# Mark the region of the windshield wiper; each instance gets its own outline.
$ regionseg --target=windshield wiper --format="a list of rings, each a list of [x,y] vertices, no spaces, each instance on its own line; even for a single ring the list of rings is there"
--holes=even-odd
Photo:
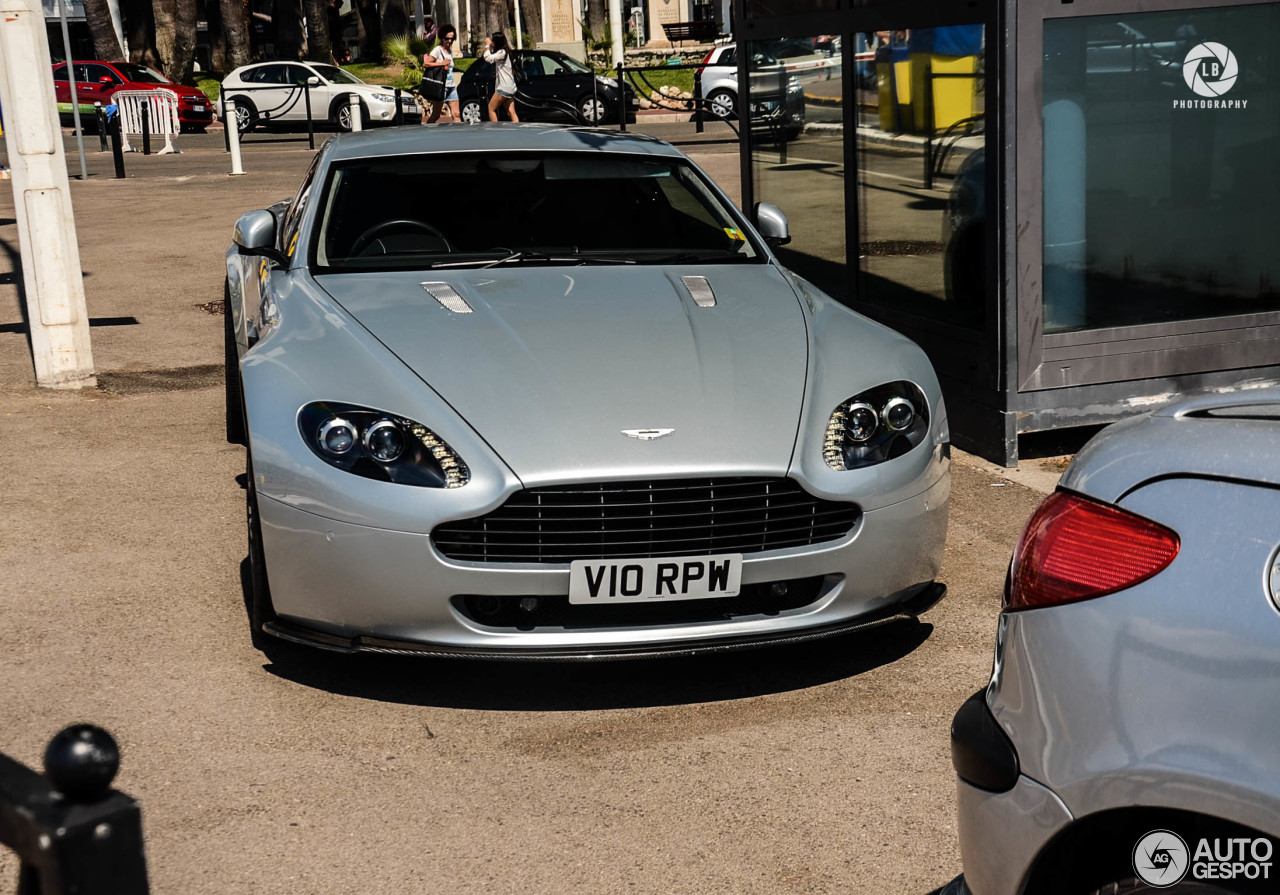
[[[494,259],[443,263],[430,265],[430,269],[459,268],[473,267],[479,269],[487,269],[497,266],[511,264],[534,263],[584,265],[596,263],[605,264],[636,264],[634,259],[603,257],[599,258],[578,253],[575,249],[571,248],[562,253],[549,253],[533,250],[515,251],[503,257]]]
[[[718,250],[715,254],[686,252],[654,258],[650,263],[663,264],[697,263],[710,264],[734,261],[732,262],[751,260],[750,256],[733,253],[723,253]]]

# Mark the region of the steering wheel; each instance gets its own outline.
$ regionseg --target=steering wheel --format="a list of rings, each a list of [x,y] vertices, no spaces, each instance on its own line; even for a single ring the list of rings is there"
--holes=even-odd
[[[380,222],[370,227],[356,238],[349,252],[350,256],[357,256],[375,240],[389,231],[400,230],[424,232],[439,239],[443,244],[445,251],[453,251],[453,247],[443,233],[433,226],[421,221],[412,219],[395,219],[387,221]]]

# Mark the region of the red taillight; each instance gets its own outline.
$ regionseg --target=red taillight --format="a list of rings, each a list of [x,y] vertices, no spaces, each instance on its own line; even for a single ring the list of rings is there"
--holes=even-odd
[[[1124,510],[1062,491],[1053,494],[1039,506],[1024,530],[1014,553],[1009,584],[1004,597],[1003,610],[1012,611],[1056,605],[1106,595],[1142,582],[1169,566],[1179,551],[1180,543],[1177,533],[1157,523]]]
[[[706,55],[700,64],[700,67],[696,70],[695,75],[700,77],[703,73],[707,64],[711,61],[712,57],[716,52],[715,48]]]

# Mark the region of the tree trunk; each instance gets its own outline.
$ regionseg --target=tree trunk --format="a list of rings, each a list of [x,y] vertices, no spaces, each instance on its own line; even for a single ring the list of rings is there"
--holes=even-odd
[[[161,68],[153,36],[155,32],[153,10],[150,0],[121,0],[121,14],[125,24],[125,34],[129,48],[129,61],[157,68]]]
[[[175,39],[176,32],[177,0],[153,0],[152,9],[154,24],[155,48],[161,67],[165,74],[169,75],[168,65],[174,55]]]
[[[586,30],[591,34],[591,42],[603,40],[607,20],[606,5],[606,0],[588,0]]]
[[[306,15],[307,37],[307,59],[314,62],[334,64],[334,59],[328,25],[328,9],[326,0],[303,0],[303,7]]]
[[[382,32],[384,36],[397,35],[413,35],[412,14],[408,4],[402,0],[382,0]]]
[[[282,60],[298,60],[304,58],[306,51],[306,37],[303,29],[301,0],[275,0],[273,14],[276,37],[276,58]]]
[[[484,5],[485,19],[485,31],[480,37],[479,43],[483,46],[483,38],[499,30],[512,36],[511,45],[514,46],[514,35],[511,35],[512,30],[511,23],[512,19],[510,7],[506,0],[492,0]]]
[[[225,30],[222,26],[220,4],[210,2],[204,6],[207,25],[207,32],[209,39],[209,61],[210,71],[225,72],[232,70],[226,66],[227,58],[227,43]]]
[[[359,35],[361,58],[361,62],[379,62],[382,58],[382,34],[380,13],[377,0],[355,0],[359,21],[360,31]]]
[[[522,24],[524,33],[530,36],[534,45],[543,40],[543,34],[541,16],[541,3],[537,0],[518,0],[523,20]]]
[[[87,25],[92,39],[95,59],[106,61],[124,60],[124,53],[116,34],[107,0],[84,0],[83,6]]]
[[[177,0],[174,4],[174,32],[172,56],[166,60],[165,74],[176,83],[188,83],[191,79],[196,47],[197,21],[197,0]]]
[[[245,0],[219,0],[219,5],[223,28],[226,38],[226,72],[247,64],[252,60],[250,45],[250,31]]]

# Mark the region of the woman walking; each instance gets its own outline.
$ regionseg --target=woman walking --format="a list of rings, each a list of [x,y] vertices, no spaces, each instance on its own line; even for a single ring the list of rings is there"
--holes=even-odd
[[[456,37],[456,30],[452,25],[446,24],[439,27],[440,43],[424,57],[423,63],[426,68],[448,68],[444,86],[444,96],[442,100],[433,102],[431,110],[425,123],[437,123],[445,106],[449,108],[452,120],[456,123],[460,121],[459,96],[455,81],[453,48]]]
[[[490,37],[486,37],[483,59],[494,66],[495,74],[495,92],[488,104],[489,120],[495,122],[500,121],[499,114],[504,110],[512,122],[519,122],[515,104],[516,88],[512,52],[503,33],[497,31]]]

